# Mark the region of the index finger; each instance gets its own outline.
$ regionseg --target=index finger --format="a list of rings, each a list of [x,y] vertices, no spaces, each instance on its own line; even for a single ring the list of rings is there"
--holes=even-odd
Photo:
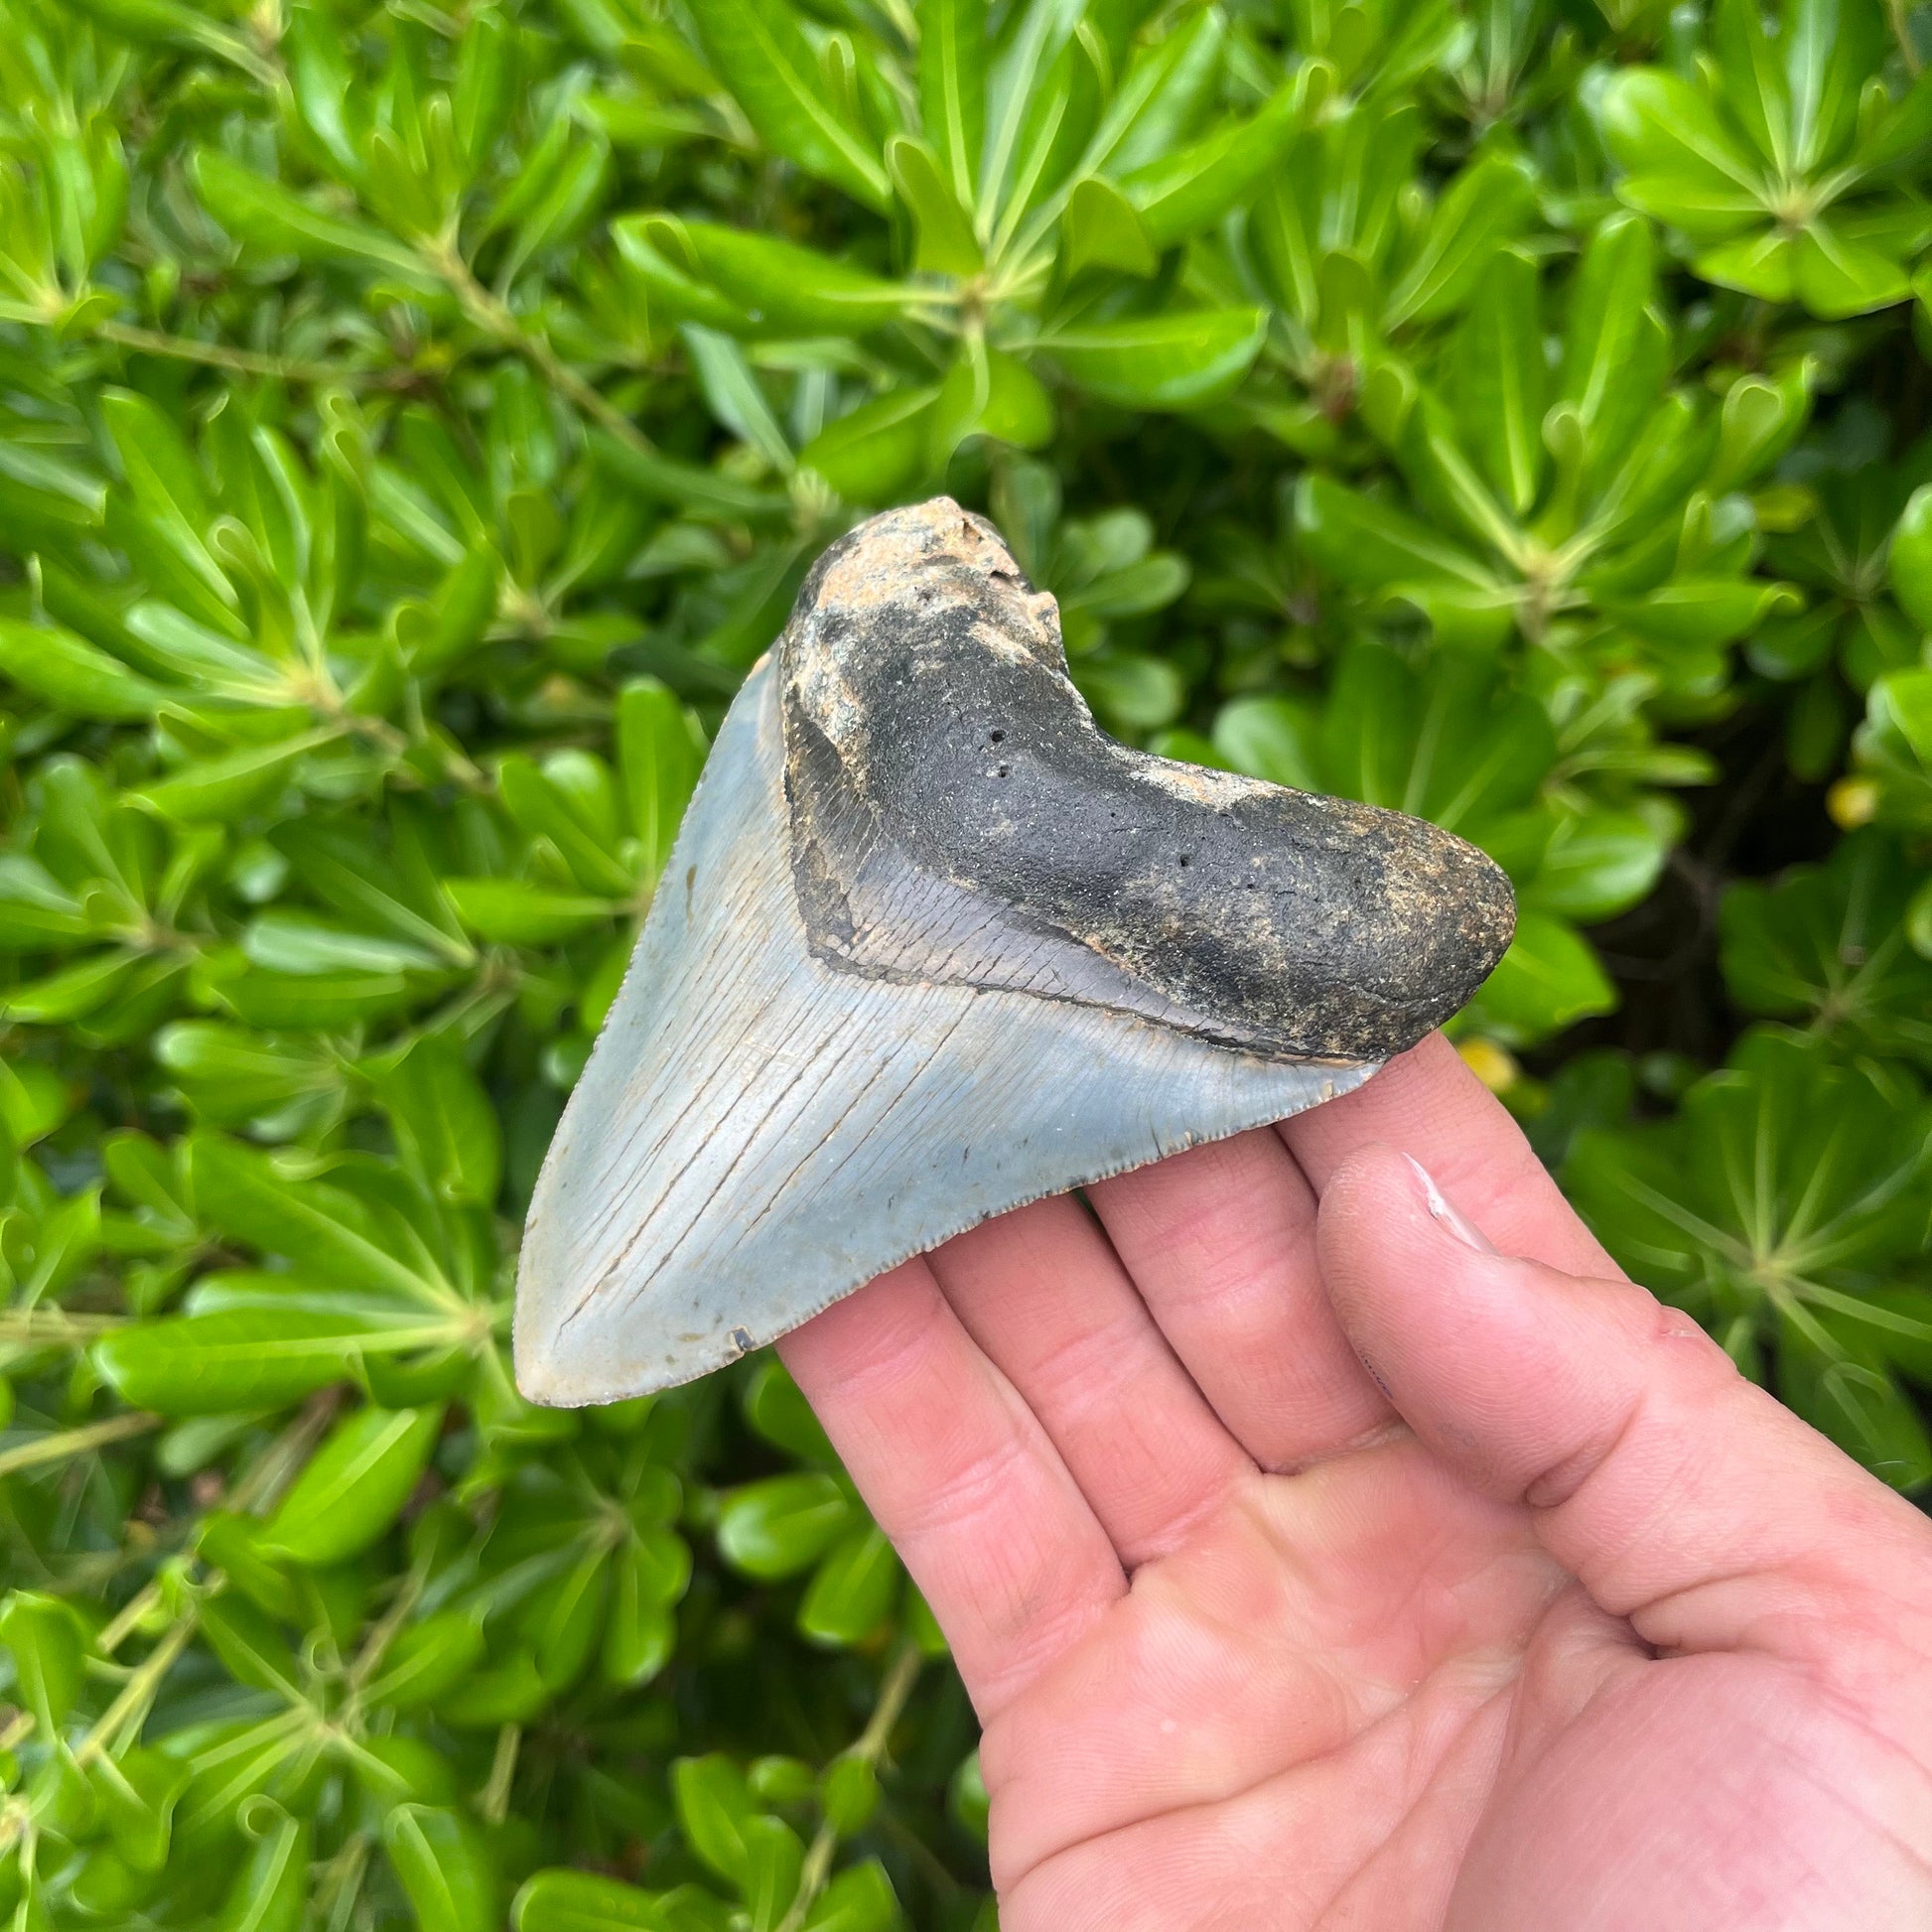
[[[1444,1036],[1437,1032],[1388,1063],[1358,1089],[1279,1124],[1277,1129],[1319,1195],[1331,1174],[1359,1148],[1377,1142],[1396,1147],[1420,1163],[1502,1253],[1536,1260],[1573,1274],[1620,1280],[1623,1274],[1579,1218],[1507,1110],[1478,1080]]]

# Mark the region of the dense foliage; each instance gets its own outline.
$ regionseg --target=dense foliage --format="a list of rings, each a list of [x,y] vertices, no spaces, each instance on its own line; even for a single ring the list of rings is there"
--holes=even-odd
[[[1926,1100],[1932,1025],[1932,464],[1922,305],[1932,294],[1932,20],[1894,0],[0,0],[0,1906],[14,1925],[472,1930],[989,1928],[972,1725],[937,1632],[774,1361],[589,1415],[531,1409],[504,1367],[517,1222],[549,1131],[608,1005],[714,726],[822,543],[866,509],[942,488],[993,513],[1062,610],[1075,676],[1105,726],[1163,751],[1421,811],[1486,845],[1517,881],[1520,937],[1456,1034],[1620,1258],[1901,1488],[1932,1480]]]

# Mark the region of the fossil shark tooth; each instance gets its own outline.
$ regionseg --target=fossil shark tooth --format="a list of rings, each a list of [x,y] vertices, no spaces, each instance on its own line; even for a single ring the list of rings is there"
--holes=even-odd
[[[1462,840],[1400,814],[1154,758],[1102,735],[1067,675],[1053,599],[1031,589],[992,525],[945,499],[874,517],[831,546],[808,577],[782,639],[748,681],[724,722],[615,1004],[542,1167],[523,1246],[515,1315],[515,1371],[526,1396],[557,1405],[607,1401],[684,1382],[774,1338],[888,1267],[1005,1209],[1298,1111],[1354,1086],[1466,1001],[1509,942],[1514,902],[1502,872]]]

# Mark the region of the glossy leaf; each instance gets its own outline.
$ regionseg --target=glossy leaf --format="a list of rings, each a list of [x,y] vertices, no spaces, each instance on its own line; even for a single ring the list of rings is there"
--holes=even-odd
[[[769,148],[871,207],[884,208],[891,190],[881,161],[865,137],[828,100],[807,41],[791,10],[779,0],[721,0],[707,5],[697,23],[708,56]]]
[[[427,1462],[443,1418],[435,1407],[393,1412],[369,1405],[338,1424],[281,1501],[264,1532],[264,1547],[271,1553],[308,1567],[337,1563],[361,1551],[386,1531],[409,1498]]]
[[[1042,345],[1077,384],[1103,400],[1123,406],[1159,410],[1190,408],[1208,402],[1232,388],[1258,354],[1266,322],[1259,310],[1231,309],[1182,312],[1060,331]]]

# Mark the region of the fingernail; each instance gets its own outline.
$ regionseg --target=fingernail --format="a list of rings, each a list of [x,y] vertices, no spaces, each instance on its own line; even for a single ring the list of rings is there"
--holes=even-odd
[[[1498,1252],[1486,1238],[1448,1201],[1427,1170],[1411,1156],[1405,1156],[1423,1187],[1429,1213],[1452,1235],[1474,1251],[1487,1255],[1494,1255]]]

